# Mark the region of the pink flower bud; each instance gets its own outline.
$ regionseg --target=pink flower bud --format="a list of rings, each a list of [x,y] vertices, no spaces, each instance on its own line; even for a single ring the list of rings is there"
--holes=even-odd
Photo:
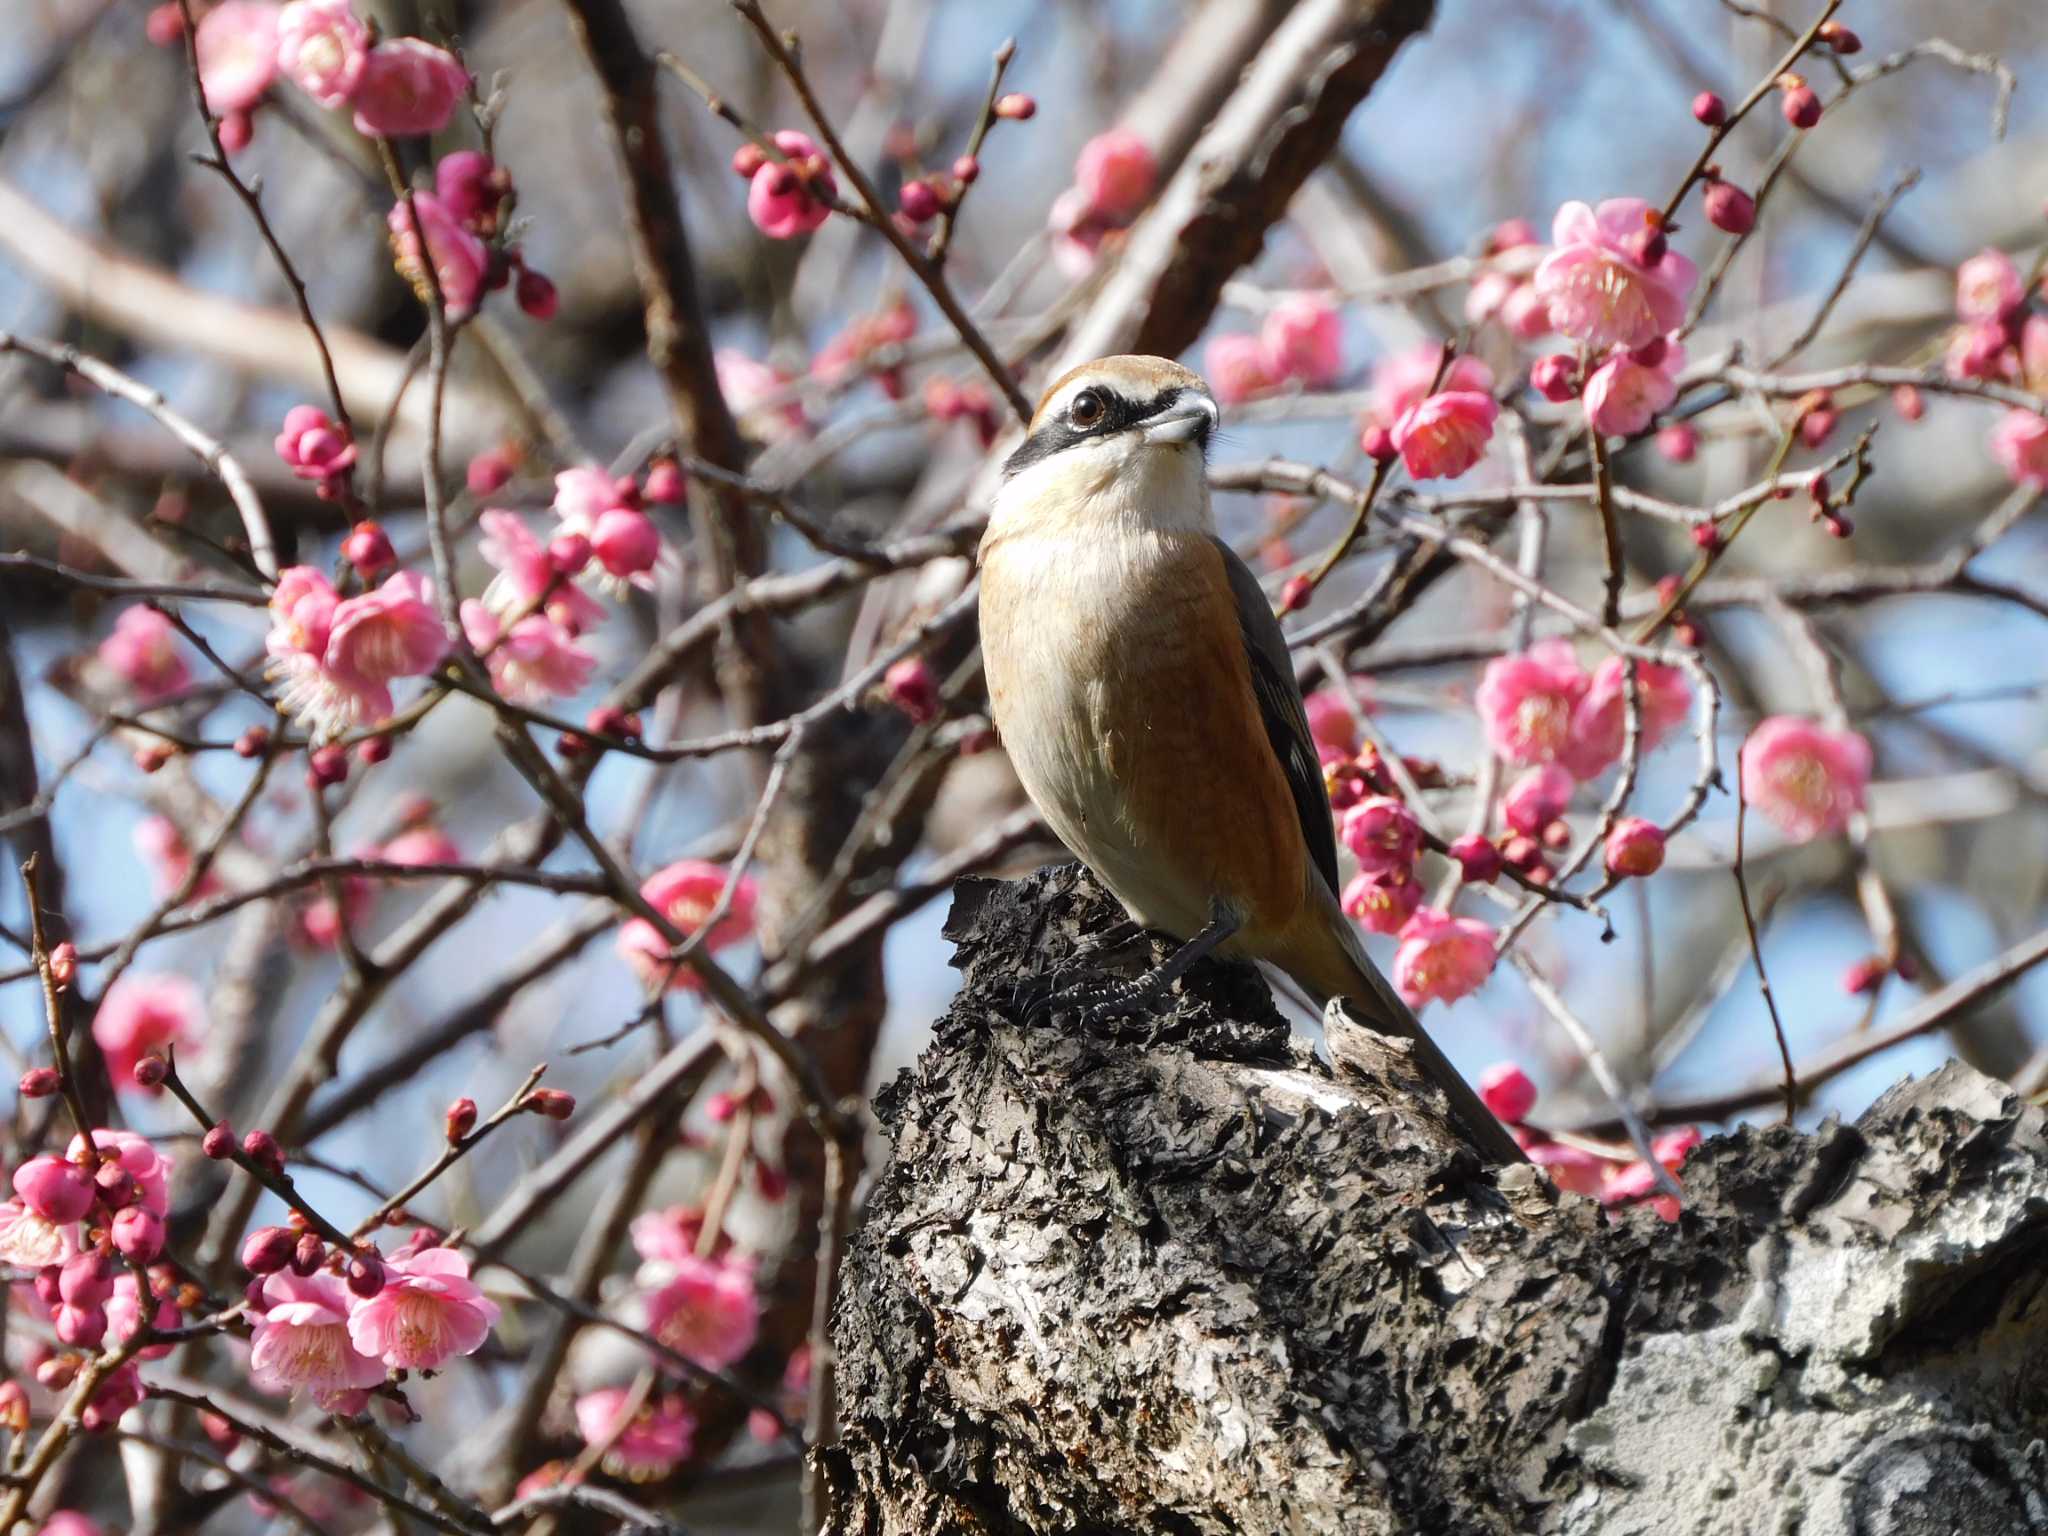
[[[243,1267],[255,1275],[268,1275],[284,1269],[292,1260],[298,1236],[287,1228],[270,1226],[257,1229],[246,1238],[240,1250],[240,1261]]]
[[[1478,834],[1468,834],[1449,844],[1449,855],[1460,864],[1465,880],[1476,883],[1490,883],[1499,876],[1502,866],[1500,851],[1488,838]]]
[[[534,319],[544,322],[553,318],[558,311],[559,297],[556,285],[545,275],[531,268],[521,266],[515,287],[515,298],[521,310]]]
[[[325,1262],[327,1251],[324,1241],[317,1233],[308,1231],[300,1234],[294,1247],[289,1262],[292,1273],[301,1277],[309,1277],[318,1271]]]
[[[768,162],[768,155],[757,145],[749,142],[741,144],[734,152],[731,162],[732,171],[743,179],[751,180]]]
[[[466,484],[469,491],[476,496],[490,495],[508,483],[512,476],[513,466],[509,457],[502,449],[491,449],[478,454],[470,460],[466,470]]]
[[[372,1252],[358,1252],[350,1258],[345,1271],[345,1283],[352,1294],[363,1299],[374,1298],[384,1289],[386,1281],[385,1269],[380,1257]]]
[[[93,1177],[96,1195],[109,1210],[119,1210],[134,1202],[139,1192],[135,1179],[116,1161],[110,1161],[101,1165]]]
[[[49,963],[53,980],[60,991],[69,987],[76,975],[77,961],[77,949],[69,940],[58,943],[49,953]]]
[[[387,535],[379,523],[372,520],[358,521],[342,545],[342,556],[367,580],[374,579],[381,571],[396,564],[396,554]]]
[[[1641,817],[1627,817],[1617,822],[1608,835],[1604,847],[1604,863],[1609,874],[1618,878],[1650,876],[1662,867],[1665,855],[1665,836],[1655,823]]]
[[[1880,957],[1874,955],[1862,958],[1846,970],[1842,978],[1843,991],[1851,995],[1863,995],[1876,991],[1891,970]]]
[[[1313,584],[1308,573],[1297,573],[1284,583],[1278,607],[1282,614],[1298,611],[1306,606],[1313,594]]]
[[[12,1182],[16,1193],[31,1210],[53,1224],[66,1225],[83,1217],[92,1205],[95,1195],[93,1182],[83,1169],[67,1160],[45,1154],[32,1158],[15,1171]]]
[[[1726,104],[1719,95],[1711,91],[1702,91],[1693,98],[1691,111],[1698,122],[1711,128],[1720,127],[1726,120]]]
[[[32,1283],[36,1296],[46,1307],[53,1308],[61,1303],[61,1295],[59,1287],[60,1266],[53,1264],[38,1270]]]
[[[1492,1112],[1505,1123],[1517,1124],[1525,1120],[1537,1101],[1537,1090],[1533,1082],[1519,1066],[1510,1062],[1496,1063],[1484,1071],[1476,1082],[1481,1099]]]
[[[1809,410],[1799,418],[1799,434],[1802,444],[1811,449],[1816,449],[1824,445],[1833,432],[1839,421],[1839,414],[1833,407],[1822,405]]]
[[[126,1257],[141,1263],[153,1262],[162,1252],[168,1235],[163,1218],[143,1205],[131,1205],[116,1213],[111,1224],[111,1237],[116,1249]]]
[[[940,705],[938,680],[922,656],[912,655],[895,662],[884,675],[883,686],[889,701],[915,724],[922,725],[937,717]]]
[[[1707,218],[1715,227],[1735,235],[1745,235],[1754,227],[1757,206],[1749,193],[1729,182],[1716,180],[1708,186],[1704,195],[1704,208]]]
[[[32,1068],[22,1074],[19,1083],[19,1092],[23,1098],[36,1099],[47,1097],[57,1092],[61,1086],[61,1079],[55,1068],[44,1066]]]
[[[314,749],[308,756],[308,783],[317,789],[338,785],[346,780],[348,772],[348,757],[345,749],[334,743]]]
[[[1837,20],[1830,19],[1819,28],[1817,36],[1839,55],[1851,55],[1861,51],[1862,43],[1859,35]]]
[[[1012,93],[999,97],[994,106],[994,115],[999,118],[1021,121],[1031,119],[1038,109],[1034,98],[1028,94]]]
[[[592,550],[589,538],[581,533],[571,532],[556,535],[547,545],[547,554],[551,570],[563,576],[574,576],[586,567],[591,557]]]
[[[137,769],[145,775],[152,775],[161,770],[171,759],[173,753],[169,745],[161,742],[153,742],[135,751],[134,760]]]
[[[672,459],[662,458],[654,461],[648,467],[643,488],[644,499],[650,503],[668,505],[681,503],[684,499],[686,482],[680,466]]]
[[[1567,403],[1579,394],[1578,369],[1576,360],[1567,354],[1557,353],[1547,355],[1536,360],[1531,369],[1531,385],[1543,398],[1553,403]]]
[[[1712,553],[1720,549],[1724,541],[1717,523],[1709,521],[1693,525],[1690,531],[1690,537],[1695,546],[1704,552]]]
[[[659,558],[661,548],[659,531],[646,513],[623,507],[614,507],[602,513],[596,520],[590,535],[591,552],[608,573],[614,577],[627,578],[650,571]]]
[[[390,736],[372,736],[360,742],[356,750],[357,759],[366,766],[373,766],[388,760],[393,750]]]
[[[54,1313],[54,1331],[61,1342],[76,1348],[89,1349],[97,1347],[106,1334],[108,1321],[104,1309],[96,1305],[88,1308],[61,1304]]]
[[[1529,837],[1538,837],[1564,814],[1575,788],[1571,775],[1555,763],[1532,767],[1514,782],[1503,797],[1502,810],[1505,821],[1515,831]]]
[[[1798,76],[1789,74],[1781,78],[1781,107],[1784,117],[1793,127],[1804,130],[1816,125],[1822,116],[1822,105],[1816,93]]]
[[[95,1308],[100,1306],[112,1295],[112,1266],[104,1255],[95,1250],[88,1250],[66,1261],[59,1271],[58,1294],[62,1301],[79,1308]]]
[[[18,1382],[10,1379],[0,1383],[0,1427],[16,1435],[24,1434],[30,1425],[30,1406],[26,1392]]]
[[[1630,234],[1623,243],[1625,251],[1638,264],[1647,268],[1659,267],[1668,251],[1668,241],[1661,225],[1649,225]]]
[[[224,113],[217,124],[223,152],[232,156],[246,148],[253,139],[253,117],[250,112],[237,110]]]
[[[936,191],[928,181],[919,179],[905,182],[899,191],[899,206],[903,214],[915,224],[922,224],[937,216],[941,209],[940,200]]]
[[[444,1130],[446,1138],[451,1144],[459,1142],[470,1134],[476,1124],[478,1116],[478,1107],[473,1099],[465,1096],[457,1099],[449,1105],[444,1118]]]
[[[168,0],[152,7],[145,17],[145,35],[153,45],[168,48],[181,42],[185,31],[183,14],[175,0]]]
[[[1660,429],[1656,436],[1656,446],[1666,459],[1673,463],[1684,464],[1692,462],[1696,455],[1699,440],[1697,431],[1687,423],[1671,423]]]
[[[1361,436],[1361,450],[1376,464],[1384,464],[1396,457],[1398,452],[1391,433],[1385,426],[1375,423],[1366,427]]]
[[[33,1370],[39,1384],[54,1391],[65,1389],[75,1380],[82,1361],[77,1356],[57,1355],[39,1362]]]
[[[954,178],[964,185],[970,185],[977,180],[980,169],[978,159],[969,155],[961,155],[952,164],[951,170]]]
[[[564,1121],[573,1115],[575,1107],[575,1098],[565,1091],[546,1088],[536,1088],[528,1093],[521,1106],[529,1111],[557,1121]]]
[[[1894,387],[1891,394],[1893,408],[1902,420],[1911,423],[1920,421],[1926,412],[1924,398],[1917,387],[1906,383]]]
[[[500,204],[510,189],[509,181],[486,154],[472,150],[461,150],[443,156],[435,167],[435,193],[452,213],[465,224],[488,227],[492,224]]]
[[[238,756],[249,759],[263,755],[269,747],[271,732],[265,727],[258,725],[249,727],[237,737],[233,749]]]
[[[244,1155],[252,1161],[274,1173],[282,1173],[284,1166],[283,1154],[274,1136],[266,1130],[257,1129],[244,1134],[241,1145]]]
[[[135,1064],[131,1075],[137,1086],[145,1088],[158,1088],[166,1081],[169,1073],[168,1063],[163,1057],[153,1054],[142,1056]]]
[[[723,1124],[730,1122],[737,1114],[738,1102],[734,1095],[728,1092],[721,1091],[711,1094],[706,1101],[706,1114],[714,1123]]]
[[[225,1120],[210,1128],[202,1137],[201,1148],[203,1155],[212,1160],[225,1160],[231,1157],[235,1144],[235,1138],[231,1127]]]

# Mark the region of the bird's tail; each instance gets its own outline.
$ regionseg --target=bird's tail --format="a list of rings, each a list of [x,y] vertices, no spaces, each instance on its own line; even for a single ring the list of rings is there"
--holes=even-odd
[[[1424,1030],[1413,1012],[1394,990],[1366,952],[1356,927],[1343,915],[1334,898],[1319,892],[1324,898],[1301,925],[1299,939],[1271,957],[1321,1006],[1338,998],[1355,1020],[1368,1028],[1410,1041],[1415,1064],[1425,1077],[1445,1093],[1453,1115],[1488,1161],[1504,1166],[1528,1160],[1512,1136]]]

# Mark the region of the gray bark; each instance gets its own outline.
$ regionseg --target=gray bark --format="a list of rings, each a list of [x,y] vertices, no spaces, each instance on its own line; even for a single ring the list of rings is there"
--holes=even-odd
[[[1020,977],[1074,965],[1076,948],[1118,914],[1072,866],[1011,884],[963,880],[949,927],[966,984],[927,1052],[878,1101],[894,1150],[850,1246],[835,1324],[842,1437],[820,1456],[842,1536],[943,1536],[947,1533],[1526,1532],[1868,1536],[2048,1532],[2047,1152],[2042,1113],[1958,1065],[1894,1088],[1854,1125],[1742,1131],[1709,1141],[1686,1165],[1686,1212],[1674,1226],[1643,1210],[1612,1219],[1524,1168],[1490,1176],[1450,1129],[1396,1044],[1350,1031],[1327,1066],[1293,1038],[1251,969],[1205,964],[1156,1016],[1112,1027],[1070,1019],[1024,1030],[1011,1003]]]

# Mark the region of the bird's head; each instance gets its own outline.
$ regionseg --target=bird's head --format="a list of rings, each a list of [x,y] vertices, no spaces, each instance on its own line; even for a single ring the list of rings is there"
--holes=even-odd
[[[992,520],[1015,529],[1073,523],[1079,532],[1117,521],[1160,530],[1210,531],[1211,522],[1205,476],[1205,450],[1220,417],[1213,395],[1201,377],[1168,358],[1126,354],[1099,359],[1073,368],[1044,393],[1024,440],[1006,462]]]

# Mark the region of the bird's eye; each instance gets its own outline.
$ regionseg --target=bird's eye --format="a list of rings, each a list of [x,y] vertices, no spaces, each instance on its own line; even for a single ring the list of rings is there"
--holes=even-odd
[[[1069,419],[1077,428],[1089,429],[1101,422],[1105,414],[1105,407],[1102,397],[1090,389],[1075,396],[1069,407]]]

